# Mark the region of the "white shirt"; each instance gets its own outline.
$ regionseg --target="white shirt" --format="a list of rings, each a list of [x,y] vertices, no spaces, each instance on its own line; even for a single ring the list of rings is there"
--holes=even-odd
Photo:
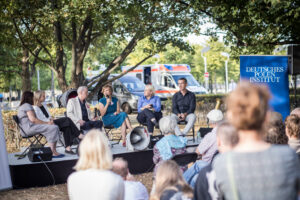
[[[44,103],[42,103],[43,106],[47,112],[49,116],[48,118],[46,117],[40,108],[41,107],[39,107],[35,105],[33,106],[37,119],[38,119],[45,122],[49,122],[51,118],[51,115],[48,109],[46,104]]]
[[[145,186],[141,183],[137,181],[125,181],[125,196],[124,200],[148,200],[149,198],[148,192]]]
[[[118,175],[108,170],[103,170],[89,169],[75,172],[71,174],[68,178],[68,189],[69,199],[72,200],[124,200],[124,183],[122,178]]]

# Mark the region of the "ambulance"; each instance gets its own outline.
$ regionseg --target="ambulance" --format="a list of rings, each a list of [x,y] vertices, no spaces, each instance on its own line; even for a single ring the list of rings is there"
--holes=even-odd
[[[137,77],[144,83],[153,85],[156,91],[156,95],[160,97],[163,100],[174,95],[178,90],[179,92],[178,81],[181,78],[186,78],[188,83],[187,89],[192,92],[196,94],[207,94],[206,89],[199,84],[190,72],[191,72],[190,66],[186,64],[153,64],[149,65],[142,65],[127,73],[128,75]],[[123,72],[128,70],[133,66],[123,66],[122,69]]]

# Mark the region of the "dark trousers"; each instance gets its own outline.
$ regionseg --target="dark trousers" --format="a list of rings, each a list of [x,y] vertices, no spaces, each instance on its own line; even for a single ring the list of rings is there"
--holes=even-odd
[[[158,123],[159,121],[162,117],[162,113],[161,111],[157,112],[152,111],[148,109],[144,109],[142,112],[138,113],[138,114],[137,118],[138,122],[142,124],[147,123],[147,128],[150,133],[153,133],[154,127],[155,124],[150,120],[154,118],[155,118]]]
[[[83,130],[89,130],[94,128],[97,129],[102,129],[103,123],[101,120],[97,120],[95,121],[86,121],[83,126],[79,127]]]
[[[73,142],[74,138],[78,137],[80,134],[80,132],[76,126],[71,119],[67,117],[62,117],[64,118],[55,119],[54,122],[59,128],[63,133],[63,135],[65,142],[65,146],[71,146]]]

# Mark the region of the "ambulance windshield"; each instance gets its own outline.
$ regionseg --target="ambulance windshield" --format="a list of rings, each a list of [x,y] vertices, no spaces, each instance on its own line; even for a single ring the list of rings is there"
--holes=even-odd
[[[181,78],[186,78],[187,80],[188,86],[196,86],[200,87],[200,85],[191,74],[172,74],[172,78],[173,77],[175,82],[177,83],[175,84],[178,84],[178,80]]]

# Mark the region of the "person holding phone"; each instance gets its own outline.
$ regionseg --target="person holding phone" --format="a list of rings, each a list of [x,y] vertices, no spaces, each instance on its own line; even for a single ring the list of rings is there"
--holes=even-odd
[[[112,97],[112,93],[113,89],[111,85],[107,84],[107,85],[103,86],[102,91],[104,97],[99,100],[99,108],[102,118],[103,122],[105,126],[112,125],[116,128],[122,127],[121,128],[121,132],[124,148],[126,145],[126,131],[128,128],[130,132],[132,129],[132,127],[127,115],[125,112],[120,112],[120,105],[118,99],[114,97]]]
[[[153,86],[151,85],[146,85],[144,92],[144,96],[140,97],[138,101],[138,114],[137,118],[138,122],[142,124],[147,123],[147,128],[150,134],[152,134],[154,130],[154,126],[159,129],[158,124],[159,120],[162,118],[161,106],[161,102],[159,97],[155,95],[155,90]]]

